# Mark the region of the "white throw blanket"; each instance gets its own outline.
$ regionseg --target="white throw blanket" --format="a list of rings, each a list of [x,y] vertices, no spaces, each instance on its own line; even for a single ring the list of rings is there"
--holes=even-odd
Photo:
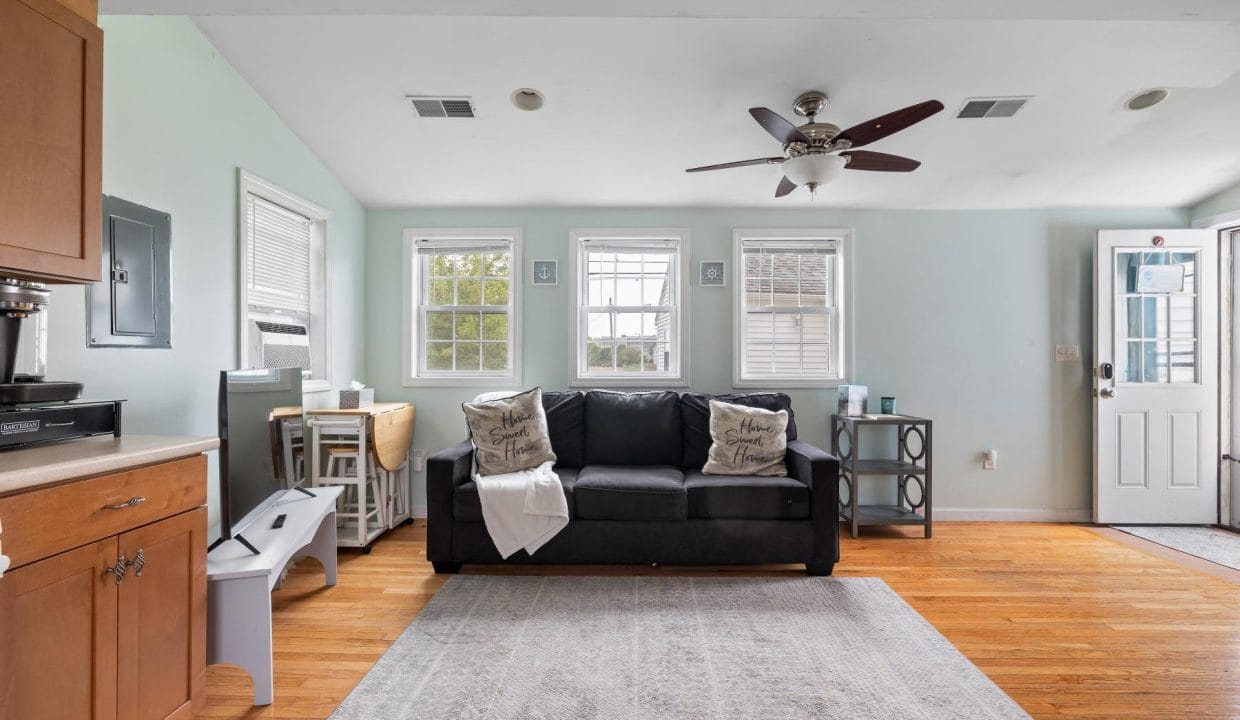
[[[524,548],[531,555],[562,530],[569,522],[567,503],[560,480],[553,470],[551,461],[534,468],[512,473],[484,476],[474,473],[473,478],[477,486],[484,521],[491,538],[503,559]]]

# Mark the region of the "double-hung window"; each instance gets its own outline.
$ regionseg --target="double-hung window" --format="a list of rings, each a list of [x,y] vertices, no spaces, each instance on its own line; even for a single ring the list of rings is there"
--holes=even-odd
[[[734,262],[739,280],[735,289],[734,384],[738,387],[810,387],[836,384],[845,378],[846,315],[844,289],[848,230],[735,230],[734,235]]]
[[[684,313],[688,248],[687,230],[679,229],[650,230],[572,230],[571,239],[575,300],[575,311],[572,321],[572,382],[577,385],[666,386],[687,384],[686,318]]]
[[[464,385],[493,382],[520,382],[520,334],[521,232],[517,229],[407,229],[404,234],[405,252],[405,350],[405,385]]]
[[[329,388],[330,363],[328,334],[326,248],[330,212],[242,170],[239,174],[239,222],[241,361],[244,368],[302,367],[304,390],[325,390]]]

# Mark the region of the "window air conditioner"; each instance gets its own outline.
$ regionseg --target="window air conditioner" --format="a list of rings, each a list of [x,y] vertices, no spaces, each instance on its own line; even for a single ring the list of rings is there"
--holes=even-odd
[[[276,368],[299,367],[305,370],[311,370],[311,362],[308,329],[304,324],[293,321],[276,322],[260,320],[250,320],[250,355],[256,368]]]

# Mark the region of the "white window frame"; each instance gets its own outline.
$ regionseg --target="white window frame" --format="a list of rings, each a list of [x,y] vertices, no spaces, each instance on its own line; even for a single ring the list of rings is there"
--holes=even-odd
[[[523,279],[522,248],[523,234],[521,228],[406,228],[403,233],[403,265],[404,281],[402,363],[403,385],[407,387],[430,386],[453,387],[495,386],[510,386],[522,381],[522,291]],[[512,248],[508,331],[511,363],[507,372],[465,371],[428,371],[421,367],[425,343],[422,318],[427,310],[421,306],[422,288],[425,278],[417,253],[417,240],[493,243],[496,238],[509,239]]]
[[[690,236],[688,228],[592,228],[570,230],[570,266],[573,297],[569,325],[569,359],[570,387],[683,387],[689,385],[690,352],[689,345],[688,289],[690,277]],[[582,346],[588,332],[587,323],[588,316],[585,257],[582,246],[593,240],[622,245],[627,241],[637,245],[655,240],[673,240],[677,243],[674,297],[675,301],[671,314],[674,373],[591,374],[586,369],[586,359]],[[622,312],[652,312],[651,306],[629,306],[612,308]]]
[[[736,279],[733,295],[733,385],[737,388],[812,388],[833,387],[848,383],[848,375],[853,365],[852,264],[852,230],[844,228],[802,229],[742,229],[733,230],[733,275]],[[746,375],[744,371],[744,341],[747,317],[744,304],[745,270],[743,252],[746,241],[774,241],[785,240],[802,242],[820,240],[834,244],[837,255],[835,266],[835,315],[839,323],[832,323],[834,331],[832,341],[834,373],[818,376],[794,375]]]
[[[309,219],[312,225],[310,254],[311,268],[311,297],[309,327],[312,372],[303,381],[303,392],[319,392],[330,390],[332,377],[331,324],[328,303],[331,283],[327,260],[327,251],[331,233],[331,212],[243,169],[238,169],[238,257],[239,327],[238,368],[249,368],[253,366],[249,355],[249,329],[251,313],[248,294],[249,218],[246,209],[248,196],[253,195]]]

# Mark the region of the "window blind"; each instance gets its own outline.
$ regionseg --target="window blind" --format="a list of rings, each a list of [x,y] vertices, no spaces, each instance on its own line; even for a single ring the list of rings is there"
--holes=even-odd
[[[248,224],[247,250],[248,286],[248,301],[251,306],[308,316],[311,312],[311,268],[312,220],[252,194],[246,196]]]
[[[492,239],[420,239],[416,241],[417,253],[421,255],[442,254],[457,254],[494,253],[511,252],[513,244],[511,239],[496,238]]]
[[[580,241],[582,249],[589,253],[662,253],[673,254],[677,252],[680,246],[679,239],[671,238],[667,239],[653,238],[626,239],[616,238],[587,238]]]

